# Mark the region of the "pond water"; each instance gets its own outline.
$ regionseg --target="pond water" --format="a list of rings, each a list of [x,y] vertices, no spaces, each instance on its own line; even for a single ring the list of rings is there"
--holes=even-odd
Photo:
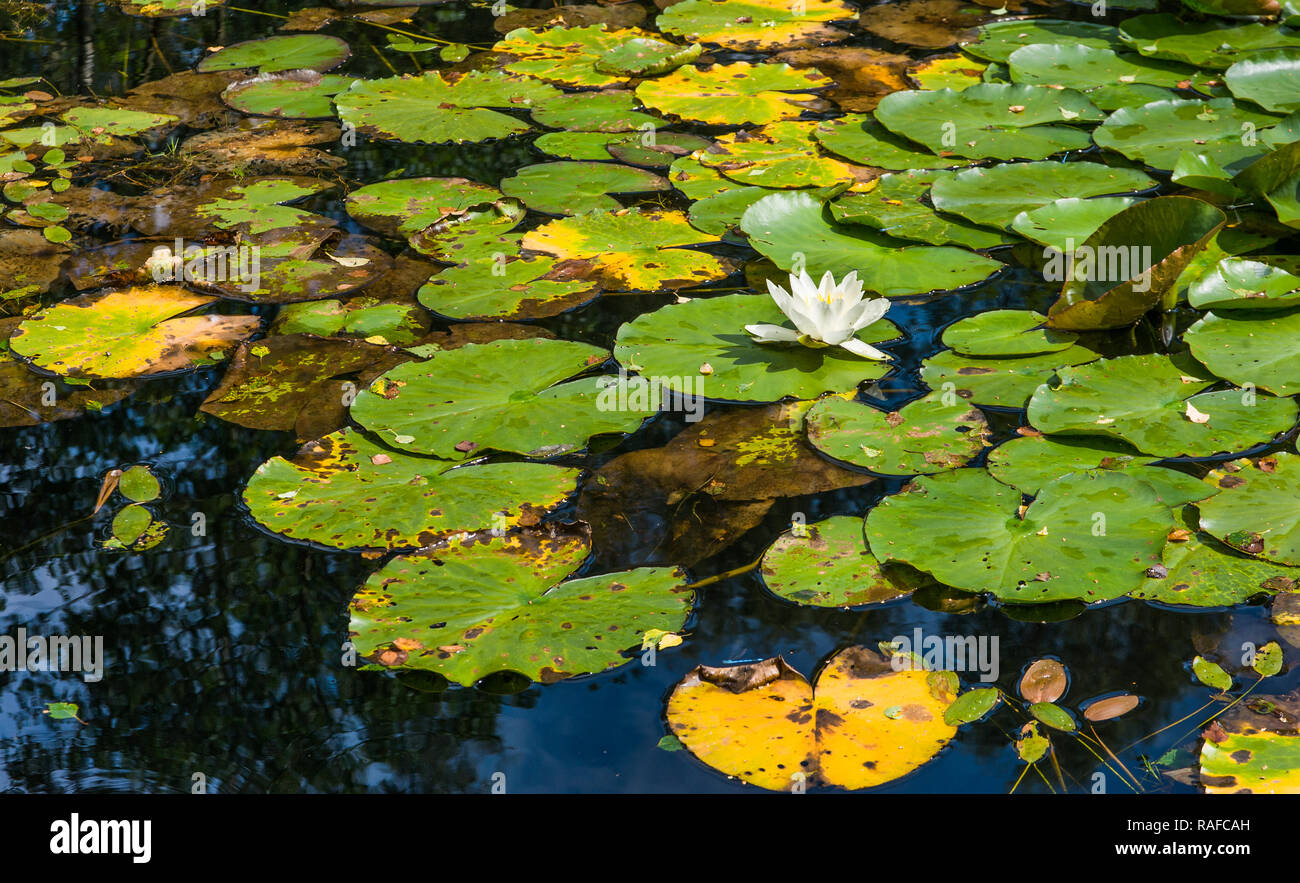
[[[501,674],[469,688],[345,666],[350,599],[381,562],[361,554],[286,540],[255,523],[240,494],[261,463],[299,449],[292,432],[253,431],[199,412],[226,368],[217,364],[146,382],[126,399],[75,419],[0,431],[0,634],[101,635],[107,662],[103,681],[87,683],[76,673],[0,673],[0,792],[188,792],[196,772],[220,792],[486,792],[502,772],[510,792],[753,792],[753,787],[714,770],[685,751],[663,750],[666,699],[691,669],[777,657],[809,676],[839,649],[914,634],[979,636],[997,641],[998,685],[1012,695],[1026,665],[1043,656],[1061,660],[1071,674],[1065,705],[1123,690],[1143,697],[1138,710],[1099,728],[1108,747],[1120,749],[1200,709],[1212,693],[1191,675],[1191,658],[1274,638],[1266,597],[1228,608],[1187,609],[1123,599],[1082,609],[1015,607],[950,590],[853,610],[795,605],[772,595],[754,568],[700,586],[682,645],[610,670],[544,685]],[[210,48],[271,35],[302,2],[246,3],[264,14],[215,7],[202,17],[147,19],[124,15],[111,4],[53,2],[23,38],[4,41],[0,79],[39,74],[62,95],[111,96],[194,65]],[[771,499],[754,517],[733,519],[724,506],[626,505],[622,526],[601,525],[587,574],[674,563],[672,548],[705,549],[687,568],[697,582],[750,565],[793,521],[863,514],[906,481],[886,478],[828,492]],[[1048,311],[1060,288],[1016,257],[993,279],[943,296],[896,298],[887,316],[908,335],[891,349],[898,368],[871,390],[879,407],[893,411],[922,394],[921,361],[943,348],[940,333],[955,321],[994,309]],[[336,176],[355,185],[394,176],[461,176],[494,187],[522,166],[548,160],[527,137],[440,147],[368,140],[325,148],[346,162]],[[1007,792],[1022,778],[1011,719],[964,728],[934,761],[879,789],[885,792]],[[144,462],[164,481],[155,515],[173,526],[162,544],[143,552],[105,550],[110,518],[89,516],[105,473]],[[674,302],[672,293],[613,296],[535,323],[563,338],[612,349],[620,324]],[[325,29],[352,45],[348,76],[381,77],[440,64],[434,52],[418,56],[385,50],[383,29],[343,20]],[[453,2],[420,10],[410,27],[479,48],[500,38],[488,6]],[[586,470],[583,481],[626,452],[657,449],[693,427],[681,413],[664,413],[632,435],[559,460]],[[1120,754],[1149,791],[1194,791],[1195,786],[1142,774],[1140,755],[1155,759],[1177,746],[1197,750],[1196,726],[1202,714]],[[1070,791],[1092,790],[1100,770],[1108,792],[1129,791],[1079,740],[1058,738],[1056,751]],[[1164,352],[1159,325],[1144,319],[1134,330],[1106,332],[1091,344],[1108,356]],[[297,204],[362,235],[337,190]],[[988,410],[992,444],[1017,437],[1024,411]],[[858,29],[845,45],[928,55]],[[83,724],[52,720],[41,711],[54,702],[76,702]],[[1018,791],[1060,790],[1056,775],[1024,777]],[[1292,669],[1268,682],[1267,693],[1284,694],[1300,684]],[[1047,9],[1055,17],[1089,21],[1087,7],[1061,6]],[[77,293],[62,279],[40,301],[46,305]],[[725,540],[694,544],[679,537],[720,528]],[[710,404],[706,421],[757,406]],[[1185,307],[1174,315],[1179,335],[1200,316]],[[571,498],[552,519],[574,518],[584,504]],[[98,183],[129,194],[145,192],[116,178]],[[726,127],[676,125],[714,138]],[[1207,467],[1189,460],[1177,468],[1201,476]],[[740,272],[716,287],[745,288]],[[662,204],[683,208],[690,202],[673,193]],[[1292,450],[1287,440],[1251,452]],[[524,230],[550,220],[531,213]],[[761,57],[723,51],[722,60]],[[741,244],[730,253],[757,260]]]

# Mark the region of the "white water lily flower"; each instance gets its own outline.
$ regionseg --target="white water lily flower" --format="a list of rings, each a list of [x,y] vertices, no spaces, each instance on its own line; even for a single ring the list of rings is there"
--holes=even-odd
[[[891,356],[857,339],[856,333],[882,318],[891,304],[887,298],[863,299],[863,285],[853,270],[837,285],[831,272],[826,272],[818,286],[804,270],[799,276],[790,275],[791,292],[768,280],[768,290],[775,303],[794,324],[797,330],[771,324],[746,325],[744,329],[760,343],[797,343],[811,347],[839,346],[863,358],[885,361],[891,360]]]

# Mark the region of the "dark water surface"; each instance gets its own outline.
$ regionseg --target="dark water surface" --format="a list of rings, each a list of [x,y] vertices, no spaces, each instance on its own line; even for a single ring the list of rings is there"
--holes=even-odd
[[[1132,601],[1092,609],[1058,623],[1020,622],[993,605],[962,614],[938,612],[908,600],[863,612],[799,608],[768,595],[755,571],[704,587],[684,646],[660,654],[652,668],[635,661],[610,673],[524,689],[504,676],[478,688],[427,692],[390,675],[353,671],[341,664],[351,594],[379,562],[285,542],[259,530],[237,502],[242,485],[263,460],[297,449],[288,434],[258,433],[196,414],[222,369],[208,368],[187,376],[151,382],[123,402],[78,420],[0,432],[0,633],[101,635],[108,661],[104,680],[90,685],[74,674],[0,673],[0,792],[188,791],[196,771],[221,792],[483,792],[503,772],[510,792],[752,792],[681,753],[660,750],[663,702],[672,686],[692,667],[781,655],[809,676],[836,649],[912,633],[997,636],[1002,688],[1012,691],[1024,665],[1043,654],[1061,658],[1072,674],[1066,705],[1109,691],[1132,690],[1146,699],[1140,709],[1100,730],[1116,750],[1198,708],[1210,694],[1185,667],[1204,648],[1270,639],[1263,607],[1186,613]],[[151,46],[154,39],[174,69],[193,64],[207,47],[276,33],[278,19],[216,8],[204,19],[150,21],[129,18],[92,3],[61,3],[36,35],[47,43],[1,43],[0,77],[43,74],[61,91],[112,94],[168,73]],[[997,307],[1043,309],[1056,292],[1030,273],[1015,271],[973,290],[925,302],[897,303],[888,316],[909,333],[902,370],[883,386],[892,407],[919,395],[918,360],[938,350],[940,329],[962,316]],[[104,472],[135,461],[152,463],[169,484],[159,514],[173,526],[167,541],[149,553],[125,554],[101,550],[108,518],[87,519]],[[407,175],[460,175],[493,184],[519,166],[540,159],[525,140],[452,148],[369,145],[336,151],[350,162],[344,175],[366,183],[402,167]],[[881,792],[1006,792],[1022,771],[1005,732],[990,724],[966,728],[937,760]],[[717,557],[691,568],[699,579],[750,562],[802,511],[810,522],[834,514],[860,514],[896,484],[878,482],[858,489],[778,502],[764,522]],[[666,299],[611,299],[544,323],[563,336],[611,345],[618,324]],[[419,28],[451,40],[493,41],[489,11],[457,3],[420,12]],[[360,75],[390,75],[379,59],[382,30],[349,25],[327,29],[351,42],[355,57],[343,71]],[[1063,769],[1074,790],[1091,788],[1098,761],[1071,740],[1058,740]],[[611,568],[639,563],[663,536],[651,528],[597,554]],[[623,450],[662,444],[685,424],[667,414],[621,446],[586,460],[596,466]],[[1196,717],[1141,746],[1152,757],[1188,741]],[[41,710],[51,701],[77,702],[86,725],[49,719]],[[279,14],[311,3],[233,3]],[[1011,435],[1020,417],[1011,413],[994,422],[1001,440]],[[348,222],[336,197],[309,206]],[[1154,335],[1139,328],[1128,351],[1151,349]],[[1300,682],[1296,671],[1268,686],[1283,693]],[[407,56],[383,53],[400,70],[412,69]],[[207,524],[202,537],[189,530],[197,512]],[[1047,790],[1030,776],[1020,790]]]

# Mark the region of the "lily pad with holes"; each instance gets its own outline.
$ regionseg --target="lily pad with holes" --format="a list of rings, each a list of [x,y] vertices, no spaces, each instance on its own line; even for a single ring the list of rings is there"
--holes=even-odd
[[[180,122],[178,117],[167,114],[111,107],[77,107],[64,112],[59,118],[79,131],[81,135],[103,143],[115,137],[128,137]],[[41,136],[46,136],[50,130],[40,129]]]
[[[1184,332],[1183,337],[1194,356],[1216,374],[1241,386],[1249,384],[1278,396],[1290,396],[1300,392],[1300,367],[1295,362],[1295,340],[1300,331],[1300,312],[1294,310],[1276,313],[1264,313],[1253,310],[1215,312],[1207,314]]]
[[[325,72],[344,63],[352,55],[348,44],[340,38],[319,34],[298,34],[273,36],[234,44],[220,49],[199,62],[197,69],[200,73],[257,68],[262,73],[307,69]]]
[[[938,209],[990,227],[1005,228],[1011,225],[1021,213],[1033,210],[1067,197],[1082,198],[1137,192],[1156,187],[1157,181],[1137,169],[1115,168],[1092,162],[1028,162],[1002,164],[965,170],[936,178],[931,191],[932,204]]]
[[[854,790],[879,786],[907,775],[931,760],[957,733],[943,718],[953,698],[949,692],[933,689],[927,670],[895,670],[888,659],[863,646],[841,650],[821,668],[815,686],[779,657],[730,667],[698,666],[674,687],[665,710],[669,727],[688,751],[711,768],[770,791],[802,790],[806,786],[831,786]]]
[[[892,132],[922,144],[936,153],[976,158],[1040,160],[1063,151],[1084,149],[1092,143],[1086,131],[1073,125],[1100,122],[1105,115],[1082,94],[1073,90],[1018,84],[985,84],[971,86],[963,90],[898,91],[883,98],[874,113],[877,120]]]
[[[742,293],[709,298],[699,298],[669,305],[631,320],[619,329],[614,353],[618,363],[647,377],[661,378],[668,388],[694,394],[698,384],[707,399],[749,402],[773,402],[788,396],[803,399],[813,399],[825,392],[846,392],[855,389],[860,382],[881,378],[890,370],[888,363],[866,360],[837,347],[815,349],[798,345],[758,344],[744,329],[745,324],[783,324],[789,321],[768,296]],[[858,334],[859,339],[872,344],[895,339],[901,335],[894,323],[881,319]],[[707,364],[709,372],[700,373]]]
[[[1026,403],[1035,390],[1064,366],[1083,364],[1100,358],[1099,354],[1082,346],[1076,345],[1062,351],[1032,356],[996,358],[964,356],[950,350],[942,351],[922,361],[921,380],[933,389],[952,393],[974,404],[985,406],[1018,409],[1026,407]]]
[[[1078,338],[1077,334],[1044,327],[1046,316],[1027,310],[990,310],[958,321],[944,329],[942,343],[961,355],[985,357],[1029,356],[1068,350]]]
[[[797,256],[819,272],[832,271],[837,278],[856,270],[865,288],[889,297],[956,289],[980,282],[1002,267],[999,262],[957,247],[903,246],[896,240],[857,225],[834,224],[823,204],[804,192],[774,194],[754,203],[745,213],[740,224],[754,248],[784,270],[793,268]]]
[[[498,340],[435,353],[425,360],[401,365],[384,374],[359,394],[351,409],[351,418],[395,447],[455,461],[490,450],[547,458],[584,448],[589,438],[598,434],[634,432],[658,407],[628,407],[604,392],[605,380],[596,376],[563,382],[605,362],[609,352],[587,344],[560,340]]]
[[[643,633],[655,629],[673,633],[681,629],[695,599],[680,569],[650,567],[565,580],[589,551],[585,541],[527,534],[493,538],[471,537],[421,552],[395,558],[368,580],[351,602],[349,632],[360,653],[389,668],[437,671],[453,683],[470,686],[490,673],[514,671],[542,683],[615,668],[634,658],[622,651],[639,647]]]
[[[570,162],[562,161],[526,166],[518,169],[513,176],[503,179],[500,186],[504,194],[518,199],[532,210],[557,215],[583,214],[597,209],[617,211],[623,207],[611,194],[644,193],[671,189],[671,185],[664,177],[645,170],[609,162]]]
[[[589,301],[599,294],[599,290],[581,274],[574,276],[566,272],[566,268],[549,257],[537,256],[500,261],[482,258],[446,270],[429,280],[418,292],[420,303],[437,314],[458,320],[491,319],[523,320],[541,318],[558,314]]]
[[[1277,581],[1293,579],[1295,571],[1291,568],[1246,556],[1219,544],[1203,534],[1193,533],[1186,541],[1168,543],[1163,552],[1163,568],[1153,569],[1141,586],[1130,593],[1131,597],[1167,604],[1201,607],[1229,607],[1242,604],[1254,597],[1275,592]]]
[[[460,466],[383,447],[352,429],[342,429],[304,446],[291,461],[277,456],[259,466],[242,493],[253,519],[269,530],[295,540],[309,541],[337,548],[393,549],[423,547],[453,534],[537,523],[543,515],[574,491],[579,470],[534,463],[491,463]]]
[[[1028,421],[1042,432],[1105,436],[1127,441],[1146,454],[1157,457],[1206,456],[1241,451],[1266,442],[1295,424],[1298,409],[1294,400],[1232,390],[1202,392],[1217,380],[1185,354],[1176,356],[1144,355],[1124,356],[1058,371],[1059,384],[1044,383],[1034,394],[1028,406]]]
[[[222,94],[222,100],[232,108],[248,114],[286,119],[325,119],[334,117],[333,97],[349,88],[355,77],[343,75],[322,75],[314,71],[292,71],[280,74],[270,74],[230,84]]]
[[[934,181],[950,173],[941,171],[892,173],[882,176],[874,189],[866,193],[847,194],[830,203],[831,216],[840,223],[866,226],[888,236],[936,245],[959,245],[975,249],[988,249],[1016,241],[1014,236],[949,215],[940,214],[925,202]]]
[[[678,159],[709,147],[712,142],[699,136],[683,133],[662,131],[648,132],[637,134],[615,135],[607,142],[606,149],[609,155],[624,163],[656,169],[667,169]]]
[[[349,193],[346,200],[346,209],[353,219],[387,236],[400,237],[408,236],[446,217],[482,204],[496,201],[502,194],[498,189],[463,178],[441,178],[430,177],[386,180],[363,186]]]
[[[27,317],[8,341],[11,351],[37,367],[64,376],[91,378],[137,378],[182,371],[222,360],[242,340],[258,330],[261,320],[254,316],[194,314],[197,310],[217,302],[215,298],[199,295],[177,286],[161,285],[119,290],[108,290],[63,301]]]
[[[360,133],[373,138],[387,138],[410,143],[466,143],[502,138],[528,131],[530,124],[491,108],[527,109],[556,96],[559,92],[554,87],[530,78],[508,75],[499,71],[473,71],[458,75],[432,71],[417,77],[394,77],[372,80],[358,80],[347,90],[334,98],[342,122],[354,125]]]
[[[863,520],[856,516],[836,516],[785,531],[764,551],[759,570],[764,586],[776,596],[801,605],[820,607],[848,607],[882,603],[906,596],[926,581],[907,568],[881,565],[872,555],[865,542]]]
[[[1021,515],[1021,493],[1002,484],[983,470],[962,469],[916,479],[912,490],[887,497],[867,514],[867,541],[880,561],[901,561],[932,575],[942,583],[970,591],[987,592],[1013,603],[1041,603],[1071,599],[1088,603],[1120,597],[1141,585],[1146,568],[1160,563],[1160,552],[1173,521],[1170,511],[1150,486],[1132,476],[1115,472],[1071,473],[1046,484]]]
[[[1269,561],[1295,566],[1300,564],[1300,497],[1295,493],[1300,477],[1300,456],[1284,451],[1264,458],[1234,464],[1234,470],[1210,476],[1210,480],[1220,488],[1219,493],[1199,506],[1201,528],[1233,548]]]
[[[815,69],[796,69],[786,64],[755,64],[737,62],[728,65],[717,64],[705,69],[689,66],[680,68],[664,76],[644,81],[636,89],[637,97],[647,106],[683,119],[722,125],[763,125],[780,120],[797,118],[804,110],[797,103],[815,98],[811,91],[831,86],[833,82]]]
[[[1155,489],[1160,499],[1171,508],[1202,500],[1216,493],[1216,489],[1195,477],[1175,469],[1151,465],[1152,458],[1141,455],[1134,447],[1122,441],[1092,436],[1043,435],[1014,438],[1000,445],[989,454],[986,467],[995,478],[1028,494],[1034,495],[1047,483],[1067,473],[1098,469],[1123,471],[1145,482]]]
[[[935,473],[963,466],[979,454],[989,437],[987,422],[980,410],[958,397],[932,393],[890,413],[842,396],[829,396],[815,403],[804,420],[809,442],[825,455],[880,475],[901,476]]]
[[[662,32],[739,51],[817,46],[846,39],[850,32],[832,27],[829,22],[853,19],[857,13],[855,7],[837,0],[809,0],[793,5],[782,0],[682,0],[665,9],[655,21]]]
[[[706,245],[717,241],[717,237],[695,230],[681,212],[624,210],[616,213],[600,211],[548,223],[525,234],[522,241],[524,248],[548,254],[560,259],[589,260],[603,286],[608,290],[654,290],[686,288],[723,278],[731,272],[731,263],[690,246]]]

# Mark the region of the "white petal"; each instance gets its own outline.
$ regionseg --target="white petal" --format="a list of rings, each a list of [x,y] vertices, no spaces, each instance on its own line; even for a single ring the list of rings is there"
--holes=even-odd
[[[888,354],[881,351],[860,340],[854,338],[838,344],[846,350],[864,358],[881,361],[891,361],[892,357]]]
[[[855,330],[860,330],[881,319],[890,307],[890,301],[886,298],[878,298],[860,302],[850,320]]]
[[[773,324],[745,325],[745,330],[755,337],[756,341],[761,343],[772,342],[795,342],[800,335],[797,331]]]

